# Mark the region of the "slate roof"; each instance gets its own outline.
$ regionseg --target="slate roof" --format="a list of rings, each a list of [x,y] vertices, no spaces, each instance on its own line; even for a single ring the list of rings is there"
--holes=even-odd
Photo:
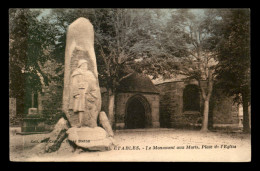
[[[133,92],[150,93],[154,93],[159,94],[159,92],[148,76],[144,75],[145,74],[140,74],[136,72],[134,72],[125,78],[120,81],[118,86],[117,89],[120,92]]]

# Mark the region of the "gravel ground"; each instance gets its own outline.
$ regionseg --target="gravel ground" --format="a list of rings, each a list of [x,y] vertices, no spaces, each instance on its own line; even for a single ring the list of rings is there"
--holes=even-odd
[[[31,143],[32,140],[41,139],[45,134],[29,135],[20,135],[10,134],[10,160],[13,161],[87,161],[152,161],[180,162],[189,161],[197,162],[201,161],[208,162],[246,162],[251,160],[251,135],[237,132],[232,133],[218,132],[208,132],[204,133],[196,130],[162,129],[128,130],[120,130],[115,132],[115,138],[117,146],[114,147],[111,151],[99,152],[84,152],[80,153],[76,151],[73,153],[68,151],[62,154],[57,152],[44,154],[36,154],[31,150],[35,143]]]

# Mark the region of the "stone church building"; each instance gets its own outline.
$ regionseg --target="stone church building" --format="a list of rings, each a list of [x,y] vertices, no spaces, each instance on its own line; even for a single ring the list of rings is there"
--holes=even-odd
[[[155,128],[162,127],[166,128],[189,127],[200,127],[202,122],[203,106],[203,100],[199,90],[198,83],[195,81],[173,81],[154,84],[149,77],[138,73],[134,73],[121,81],[119,86],[117,89],[117,93],[115,99],[115,125],[117,129],[146,128]],[[231,98],[223,96],[211,101],[215,104],[210,106],[210,116],[209,120],[215,124],[239,124],[238,108],[233,102]],[[103,104],[103,110],[107,111],[107,95],[105,90],[102,93]],[[205,81],[202,86],[206,83]]]
[[[173,80],[166,82],[165,81],[154,83],[152,81],[149,77],[142,74],[132,73],[121,81],[119,86],[117,88],[117,92],[115,98],[115,104],[114,108],[115,116],[113,127],[116,129],[155,128],[177,128],[200,127],[202,122],[203,106],[203,101],[199,89],[197,81],[191,81]],[[224,96],[215,98],[213,93],[213,98],[210,102],[210,116],[209,121],[215,124],[238,124],[239,120],[238,109],[237,105],[233,105],[232,99]],[[45,88],[44,93],[38,94],[38,109],[40,113],[49,117],[61,111],[62,103],[62,88],[50,86]],[[108,100],[106,90],[105,88],[101,88],[102,102],[102,109],[107,113],[107,108]]]

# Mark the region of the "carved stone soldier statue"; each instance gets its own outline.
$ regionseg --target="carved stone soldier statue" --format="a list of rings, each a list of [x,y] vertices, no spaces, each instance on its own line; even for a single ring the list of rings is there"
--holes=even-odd
[[[96,88],[96,79],[91,71],[88,70],[88,65],[87,60],[81,59],[78,61],[78,65],[77,67],[74,71],[71,76],[71,90],[72,96],[71,100],[73,100],[73,106],[71,106],[73,110],[74,114],[78,114],[79,116],[79,120],[78,127],[85,126],[92,127],[96,127],[97,125],[97,119],[99,111],[97,110],[97,106],[96,102],[98,97],[98,91]]]

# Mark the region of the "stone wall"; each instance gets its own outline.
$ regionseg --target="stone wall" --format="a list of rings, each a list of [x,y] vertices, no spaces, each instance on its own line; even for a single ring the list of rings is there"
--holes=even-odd
[[[186,85],[192,84],[197,85],[197,83],[193,81],[187,82],[179,81],[175,81],[177,82],[169,82],[161,84],[156,85],[156,86],[160,92],[160,119],[161,127],[180,127],[184,126],[195,125],[201,122],[201,112],[199,111],[184,111],[183,108],[183,92]]]
[[[213,123],[216,124],[238,124],[239,122],[239,113],[237,104],[233,104],[233,102],[232,98],[224,97],[226,96],[222,96],[215,99],[217,100],[213,102]]]
[[[203,108],[203,99],[200,93],[200,111],[183,111],[183,94],[184,88],[188,85],[195,85],[199,86],[197,82],[193,80],[194,81],[182,81],[168,82],[155,85],[160,92],[160,121],[161,127],[198,127],[202,124]],[[232,98],[228,98],[223,95],[223,96],[213,99],[217,99],[209,105],[214,104],[211,113],[213,117],[213,124],[231,124],[238,123],[238,113],[236,105],[232,105]],[[202,86],[207,83],[206,82],[202,82]]]

